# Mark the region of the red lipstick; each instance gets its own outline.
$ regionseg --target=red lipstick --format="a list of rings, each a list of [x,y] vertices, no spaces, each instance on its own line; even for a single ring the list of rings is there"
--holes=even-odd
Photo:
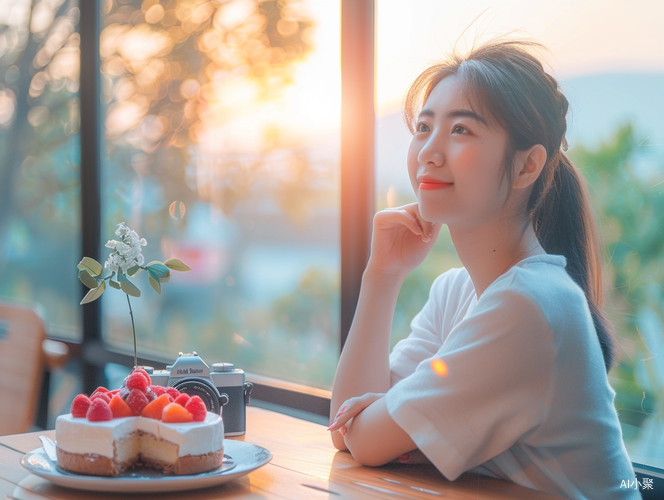
[[[437,190],[447,188],[453,184],[445,182],[435,179],[426,177],[422,177],[418,179],[419,183],[419,190]]]

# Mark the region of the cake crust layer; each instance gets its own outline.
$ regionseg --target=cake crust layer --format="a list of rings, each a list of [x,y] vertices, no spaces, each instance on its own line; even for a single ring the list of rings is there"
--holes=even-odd
[[[59,465],[62,469],[80,474],[96,476],[115,477],[126,470],[133,468],[147,467],[161,471],[165,474],[174,475],[191,475],[213,470],[221,466],[223,462],[223,450],[195,456],[190,455],[181,457],[174,463],[167,463],[152,459],[146,460],[139,456],[138,460],[121,462],[116,462],[107,457],[94,454],[86,454],[70,453],[56,447]]]

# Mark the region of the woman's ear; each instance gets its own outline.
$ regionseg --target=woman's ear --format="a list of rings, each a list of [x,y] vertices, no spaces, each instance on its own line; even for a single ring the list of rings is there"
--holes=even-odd
[[[515,175],[513,179],[513,188],[525,188],[534,183],[539,176],[547,160],[547,152],[543,145],[537,144],[526,150],[517,152],[515,160]]]

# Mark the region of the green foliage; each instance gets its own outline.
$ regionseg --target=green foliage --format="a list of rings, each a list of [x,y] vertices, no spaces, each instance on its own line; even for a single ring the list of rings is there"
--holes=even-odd
[[[139,289],[126,277],[124,273],[118,271],[118,276],[122,291],[128,295],[135,297],[140,297],[141,293]]]
[[[84,257],[78,265],[77,268],[80,270],[84,270],[88,272],[92,276],[97,276],[101,275],[103,271],[103,267],[100,263],[93,259],[88,257]]]
[[[105,282],[102,282],[98,287],[90,290],[85,296],[80,303],[82,305],[93,301],[99,298],[104,292],[106,288]]]
[[[181,261],[181,260],[173,258],[174,259],[169,259],[163,264],[167,267],[173,270],[180,271],[187,271],[191,270],[188,266]]]
[[[90,274],[87,269],[83,269],[79,271],[79,278],[82,283],[86,286],[91,289],[99,287],[99,281]]]
[[[604,246],[606,303],[605,312],[614,326],[619,343],[617,352],[620,362],[611,373],[617,394],[615,403],[623,422],[639,426],[649,414],[664,415],[664,401],[660,395],[664,388],[656,370],[656,345],[648,345],[652,340],[661,339],[662,331],[647,318],[657,318],[660,326],[664,320],[661,304],[664,303],[664,269],[661,264],[664,253],[664,225],[660,214],[664,211],[664,192],[660,168],[656,174],[649,174],[640,169],[637,159],[642,152],[632,124],[626,123],[618,128],[609,140],[592,150],[581,145],[571,150],[569,156],[587,180],[592,205],[595,209]]]

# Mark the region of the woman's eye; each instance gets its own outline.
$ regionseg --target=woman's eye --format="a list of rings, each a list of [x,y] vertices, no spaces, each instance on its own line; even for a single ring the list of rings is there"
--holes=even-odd
[[[461,125],[456,125],[455,127],[454,125],[452,132],[455,133],[463,133],[468,131]]]
[[[429,132],[430,130],[429,126],[427,124],[423,123],[419,123],[417,126],[417,131],[420,132]]]

